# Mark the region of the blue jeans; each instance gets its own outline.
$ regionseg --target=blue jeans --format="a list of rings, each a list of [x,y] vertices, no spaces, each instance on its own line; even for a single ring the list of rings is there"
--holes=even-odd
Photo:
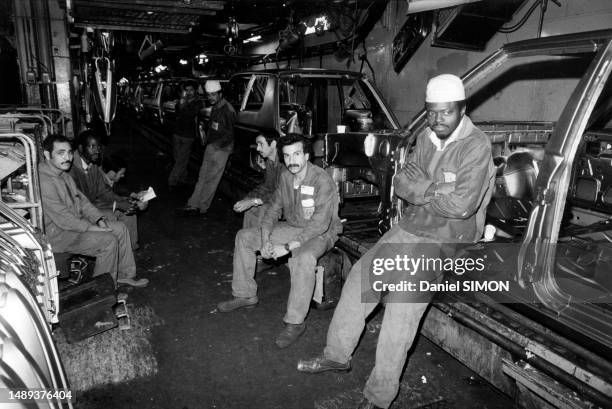
[[[227,161],[233,147],[221,148],[215,145],[208,145],[205,151],[201,167],[200,168],[198,180],[191,196],[188,201],[187,205],[191,207],[198,208],[202,214],[207,211],[211,204],[220,181],[224,172]]]
[[[372,259],[385,251],[384,244],[401,244],[403,252],[417,258],[421,256],[421,252],[411,251],[419,244],[427,249],[427,257],[437,257],[441,254],[436,244],[428,245],[432,240],[419,237],[405,231],[396,225],[388,232],[354,264],[344,285],[339,303],[335,310],[327,335],[327,344],[324,350],[324,357],[337,362],[345,363],[349,361],[363,331],[366,319],[380,301],[380,294],[373,290],[370,282],[371,276],[369,267]],[[429,304],[431,297],[423,299],[419,297],[416,301],[409,298],[392,299],[397,293],[390,293],[391,299],[387,299],[383,320],[377,344],[375,365],[364,388],[363,394],[369,401],[382,408],[388,408],[399,391],[399,380],[410,348],[416,335],[421,320]],[[364,302],[367,300],[377,300],[373,302]]]

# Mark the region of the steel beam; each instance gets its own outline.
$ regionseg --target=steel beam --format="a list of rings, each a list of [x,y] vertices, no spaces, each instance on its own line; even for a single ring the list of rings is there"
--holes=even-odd
[[[166,33],[185,34],[189,32],[188,28],[183,29],[166,27],[161,27],[153,25],[149,26],[141,25],[125,25],[125,23],[114,21],[84,21],[74,24],[74,26],[83,28],[88,27],[108,30],[127,31],[150,32]]]
[[[86,0],[80,0],[75,7],[77,18],[79,17],[79,9],[84,7],[97,8],[105,8],[129,10],[148,12],[149,11],[157,13],[172,14],[200,15],[211,16],[216,15],[216,9],[205,9],[181,7],[165,7],[163,8],[149,4],[139,5],[135,5],[131,3],[120,3],[110,0],[102,0],[98,1]]]

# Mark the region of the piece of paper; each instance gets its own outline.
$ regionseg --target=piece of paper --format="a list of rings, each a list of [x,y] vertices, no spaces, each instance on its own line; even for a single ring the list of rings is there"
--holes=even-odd
[[[147,202],[157,197],[152,187],[149,187],[148,190],[142,191],[138,193],[138,197],[140,201]]]
[[[321,265],[316,268],[315,275],[315,288],[313,296],[313,300],[318,303],[322,303],[323,295],[323,287],[324,269]]]

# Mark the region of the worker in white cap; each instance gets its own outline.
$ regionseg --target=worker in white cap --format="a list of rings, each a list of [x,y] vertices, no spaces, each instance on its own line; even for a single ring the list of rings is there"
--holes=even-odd
[[[364,397],[358,408],[388,408],[398,393],[400,379],[408,353],[416,335],[422,318],[435,292],[454,271],[445,260],[453,260],[456,243],[477,241],[483,234],[486,208],[492,194],[495,170],[492,160],[490,139],[465,116],[466,109],[465,92],[461,79],[453,75],[445,74],[432,78],[427,84],[425,100],[428,127],[416,137],[416,142],[404,168],[394,176],[395,193],[407,203],[403,218],[354,264],[345,283],[328,332],[326,346],[322,356],[298,362],[298,371],[316,373],[327,371],[348,371],[351,366],[351,357],[364,329],[366,319],[380,302],[385,302],[386,306],[377,345],[375,365],[363,390]]]
[[[186,205],[178,210],[185,216],[200,216],[205,214],[211,204],[225,168],[228,159],[233,149],[234,137],[234,127],[237,117],[235,110],[222,96],[222,88],[219,80],[208,80],[205,84],[205,89],[208,101],[212,106],[208,127],[204,143],[206,147],[197,182],[193,192]]]

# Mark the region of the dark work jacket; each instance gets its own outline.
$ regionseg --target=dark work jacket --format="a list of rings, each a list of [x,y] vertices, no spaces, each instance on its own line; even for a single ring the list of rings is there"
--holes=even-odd
[[[223,97],[212,108],[209,126],[208,125],[207,144],[215,145],[222,149],[232,149],[234,138],[234,127],[237,117],[235,110]]]
[[[183,104],[176,103],[176,113],[175,134],[184,138],[195,138],[196,134],[196,118],[199,112],[203,107],[203,101],[197,98],[191,101]]]
[[[264,182],[260,184],[247,194],[244,199],[252,199],[257,198],[261,199],[264,203],[268,203],[271,199],[279,180],[280,174],[285,165],[277,161],[266,159],[265,162],[266,165]]]
[[[399,224],[406,232],[444,242],[474,242],[480,239],[483,235],[487,206],[490,200],[494,186],[495,168],[493,164],[490,139],[480,130],[474,126],[469,117],[465,116],[460,126],[456,139],[448,142],[442,151],[438,151],[430,137],[432,130],[427,128],[417,136],[416,145],[407,162],[412,162],[428,173],[429,178],[427,182],[421,185],[414,184],[402,171],[394,179],[395,193],[409,203]],[[424,194],[431,183],[454,183],[454,189],[451,193],[425,197]]]
[[[329,174],[319,167],[308,161],[306,175],[300,186],[295,190],[293,186],[294,175],[283,165],[278,184],[273,194],[269,208],[266,212],[262,222],[262,230],[268,232],[272,231],[274,225],[283,213],[288,224],[294,227],[301,227],[302,230],[295,240],[299,241],[302,245],[309,240],[318,236],[323,236],[334,242],[342,231],[342,225],[338,215],[339,197],[336,185]]]
[[[105,181],[102,169],[96,165],[91,163],[86,173],[83,167],[79,152],[75,151],[71,169],[69,173],[74,180],[79,190],[84,193],[91,203],[99,209],[112,209],[114,201],[118,209],[127,210],[131,205],[128,197],[117,195]]]

